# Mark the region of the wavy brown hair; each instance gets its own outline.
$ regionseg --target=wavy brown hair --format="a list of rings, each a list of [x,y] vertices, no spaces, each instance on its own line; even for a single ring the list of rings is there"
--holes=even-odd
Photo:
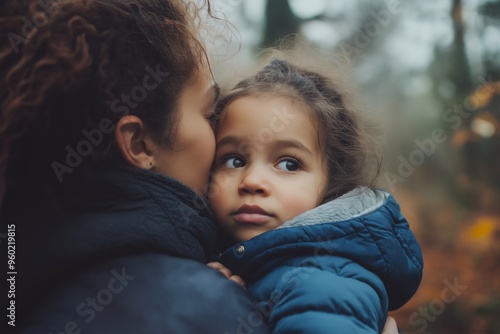
[[[52,164],[56,161],[64,161],[68,147],[75,147],[84,137],[82,132],[102,128],[105,121],[108,130],[125,114],[134,114],[141,118],[150,132],[163,144],[172,145],[176,137],[177,114],[176,106],[180,93],[206,58],[205,50],[197,35],[201,14],[199,5],[179,0],[125,0],[19,1],[5,2],[0,15],[0,34],[5,42],[0,49],[0,152],[0,205],[8,189],[15,189],[19,180],[28,178],[42,188],[50,188],[52,183],[57,181]],[[101,133],[103,139],[92,150],[91,156],[85,159],[85,164],[119,159],[112,136]],[[203,6],[210,14],[210,3],[206,0]]]
[[[271,60],[254,75],[241,81],[219,101],[216,113],[219,117],[224,112],[224,108],[237,99],[246,96],[252,96],[256,97],[273,95],[288,98],[301,103],[306,106],[312,119],[318,130],[318,143],[323,153],[323,158],[326,167],[327,181],[323,194],[322,203],[336,198],[357,187],[374,187],[380,171],[381,158],[375,138],[371,135],[359,114],[348,102],[346,93],[341,90],[335,80],[328,76],[295,64],[290,60],[276,58]]]

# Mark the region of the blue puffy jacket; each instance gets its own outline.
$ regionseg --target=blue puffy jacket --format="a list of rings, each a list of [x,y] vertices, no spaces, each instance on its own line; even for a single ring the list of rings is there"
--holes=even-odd
[[[251,330],[255,333],[269,333],[266,324],[249,322],[257,311],[244,289],[206,266],[207,259],[213,256],[217,227],[205,201],[191,190],[175,180],[146,171],[127,168],[111,168],[92,172],[89,176],[72,174],[54,189],[59,200],[58,206],[40,205],[45,199],[38,194],[34,197],[32,181],[16,185],[17,192],[11,191],[1,215],[2,223],[16,226],[16,301],[15,327],[9,328],[18,332],[33,334],[65,333],[84,334],[134,334],[199,333],[228,334]]]
[[[423,265],[421,249],[393,197],[387,193],[364,188],[354,190],[341,197],[300,215],[282,225],[278,229],[264,233],[247,241],[236,244],[221,255],[220,262],[244,279],[252,299],[256,301],[275,333],[380,333],[386,320],[387,311],[399,308],[413,296],[421,281]]]

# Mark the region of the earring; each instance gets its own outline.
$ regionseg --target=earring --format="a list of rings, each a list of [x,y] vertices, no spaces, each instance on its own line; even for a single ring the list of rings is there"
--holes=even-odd
[[[153,164],[150,160],[149,164],[151,168],[153,165]]]

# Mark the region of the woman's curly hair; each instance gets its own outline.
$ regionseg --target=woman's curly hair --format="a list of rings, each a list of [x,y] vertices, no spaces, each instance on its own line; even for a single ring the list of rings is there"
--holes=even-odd
[[[176,105],[181,90],[193,76],[206,57],[205,49],[200,41],[195,24],[200,21],[200,7],[180,0],[59,0],[19,1],[4,2],[0,17],[0,34],[5,42],[0,48],[0,71],[2,75],[0,82],[0,204],[10,189],[16,189],[19,181],[27,179],[41,188],[50,188],[50,184],[60,182],[54,172],[54,162],[63,162],[70,148],[76,149],[78,144],[96,129],[111,129],[124,114],[134,114],[141,118],[150,132],[163,144],[170,146],[175,138],[177,120]],[[94,133],[94,144],[83,164],[117,158],[112,136],[100,132],[100,137]],[[210,14],[210,4],[207,0],[205,4]]]

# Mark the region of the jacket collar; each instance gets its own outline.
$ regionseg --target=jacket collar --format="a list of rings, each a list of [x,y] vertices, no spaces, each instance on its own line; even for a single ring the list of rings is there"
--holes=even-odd
[[[212,214],[205,199],[177,180],[144,170],[127,167],[113,167],[94,170],[86,176],[79,176],[69,181],[62,187],[60,196],[64,214],[59,216],[54,225],[59,230],[63,230],[65,234],[57,233],[53,237],[60,236],[67,240],[73,236],[75,244],[69,247],[75,249],[83,242],[89,243],[88,252],[95,252],[99,250],[115,251],[119,249],[139,249],[143,251],[154,250],[203,262],[214,249],[217,228]]]

